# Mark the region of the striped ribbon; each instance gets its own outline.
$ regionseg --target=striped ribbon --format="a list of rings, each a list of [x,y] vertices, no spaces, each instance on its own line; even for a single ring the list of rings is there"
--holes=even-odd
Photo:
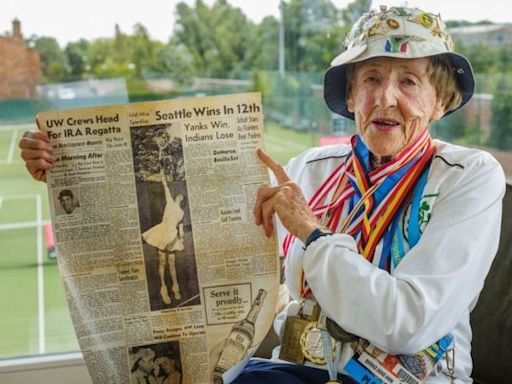
[[[315,192],[311,198],[309,204],[313,212],[320,221],[334,232],[346,233],[352,236],[356,241],[359,253],[369,261],[373,261],[375,249],[396,216],[406,204],[420,176],[429,164],[435,152],[435,146],[427,129],[425,128],[413,142],[391,161],[373,170],[370,170],[370,153],[358,134],[351,138],[352,152],[326,179]],[[285,238],[283,244],[283,249],[286,256],[294,237],[289,233]],[[307,296],[310,292],[302,270],[302,289],[301,296]],[[347,204],[349,213],[345,219],[340,223],[342,214]]]

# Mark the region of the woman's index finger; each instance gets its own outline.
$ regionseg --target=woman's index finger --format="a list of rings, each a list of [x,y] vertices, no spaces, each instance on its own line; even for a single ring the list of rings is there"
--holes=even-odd
[[[272,171],[276,178],[278,184],[282,184],[290,180],[289,176],[286,173],[282,165],[276,162],[266,153],[261,149],[257,148],[257,155],[260,160]]]

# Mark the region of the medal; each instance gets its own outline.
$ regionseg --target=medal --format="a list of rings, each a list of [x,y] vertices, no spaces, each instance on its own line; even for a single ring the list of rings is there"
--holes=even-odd
[[[317,322],[312,322],[307,325],[302,334],[300,338],[300,343],[302,352],[305,358],[316,364],[320,365],[324,365],[326,362],[324,354],[324,348],[322,339],[321,330],[317,328]]]
[[[283,333],[279,357],[280,359],[299,364],[303,364],[305,357],[302,350],[301,338],[304,332],[306,327],[314,322],[319,317],[320,307],[313,300],[305,300],[301,302],[301,308],[297,316],[288,316],[285,323]]]
[[[279,358],[288,361],[298,364],[304,364],[304,355],[302,352],[300,340],[303,333],[308,324],[312,324],[308,320],[297,317],[288,316],[284,326],[283,336],[280,351]]]

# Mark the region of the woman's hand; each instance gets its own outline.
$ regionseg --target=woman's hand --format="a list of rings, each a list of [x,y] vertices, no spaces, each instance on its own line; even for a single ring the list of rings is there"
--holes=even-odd
[[[274,187],[263,187],[258,192],[255,204],[253,211],[257,225],[263,225],[266,235],[270,237],[273,231],[273,226],[272,221],[274,213],[277,213],[284,227],[292,234],[304,242],[313,231],[321,226],[311,210],[303,195],[301,190],[297,183],[291,180],[281,165],[277,163],[268,155],[259,148],[257,154],[258,158],[272,171],[276,178],[278,185]]]
[[[46,173],[52,168],[55,161],[56,160],[53,154],[53,149],[46,134],[39,131],[26,131],[23,135],[18,144],[21,150],[20,154],[25,163],[25,167],[34,179],[45,182],[46,180]]]

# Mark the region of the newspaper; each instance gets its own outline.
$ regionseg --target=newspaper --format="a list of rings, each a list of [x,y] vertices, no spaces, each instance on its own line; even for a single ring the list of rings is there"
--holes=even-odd
[[[255,149],[263,146],[263,119],[260,93],[242,94],[151,102],[42,113],[37,117],[40,129],[48,134],[57,159],[47,179],[51,213],[60,270],[73,323],[92,381],[97,384],[112,383],[214,383],[228,382],[232,368],[252,354],[265,336],[271,324],[278,296],[279,264],[275,237],[269,240],[254,223],[252,209],[258,187],[269,182],[268,171],[256,158]]]

